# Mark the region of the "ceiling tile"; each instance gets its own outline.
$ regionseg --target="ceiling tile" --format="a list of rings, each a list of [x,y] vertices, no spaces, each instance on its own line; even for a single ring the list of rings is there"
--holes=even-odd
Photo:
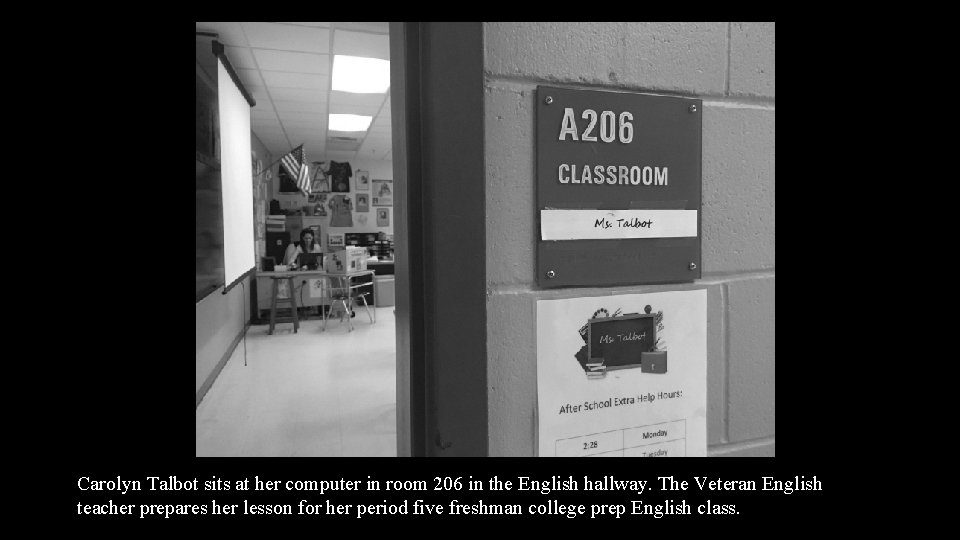
[[[250,85],[244,84],[246,89],[253,97],[257,103],[257,107],[259,107],[261,103],[270,103],[270,98],[266,92],[266,90],[263,86],[255,85]]]
[[[304,142],[304,151],[307,157],[307,160],[311,162],[324,160],[326,147],[325,143],[313,143],[315,142],[308,143]]]
[[[334,28],[348,30],[355,30],[382,33],[389,33],[389,22],[336,22]]]
[[[327,160],[338,161],[340,162],[349,161],[356,158],[356,153],[352,152],[329,149],[326,154]]]
[[[351,105],[341,105],[335,106],[331,104],[329,111],[332,114],[349,114],[372,117],[376,114],[376,109],[361,106]]]
[[[255,119],[251,119],[251,128],[255,130],[268,130],[281,131],[282,127],[280,121],[275,118],[271,119],[263,118],[257,118]]]
[[[312,121],[290,120],[282,120],[282,124],[286,129],[291,130],[318,131],[322,131],[326,129],[326,122]]]
[[[282,132],[271,130],[263,128],[265,129],[251,129],[265,145],[272,146],[281,146],[279,147],[289,146],[287,138]],[[283,151],[289,150],[288,148]]]
[[[285,24],[305,26],[316,27],[330,27],[331,23],[329,22],[285,22],[279,24]]]
[[[306,140],[323,140],[324,133],[323,130],[317,129],[308,129],[298,128],[296,129],[287,129],[286,131],[289,139],[297,144]]]
[[[275,71],[260,71],[266,83],[271,89],[271,94],[274,87],[291,88],[313,89],[326,91],[329,85],[329,77],[325,75],[321,75],[302,73],[294,73]]]
[[[326,101],[326,92],[320,89],[277,88],[271,88],[270,93],[274,100],[278,101],[294,101],[312,103],[322,103]]]
[[[257,106],[253,107],[250,111],[251,120],[258,119],[264,119],[264,118],[276,120],[278,116],[276,112],[275,112],[267,101],[262,103],[258,102]]]
[[[225,49],[225,54],[234,68],[255,69],[257,68],[252,55],[251,50],[245,47],[239,47],[227,46]]]
[[[342,114],[357,114],[375,117],[380,110],[383,100],[383,96],[379,94],[357,94],[344,92],[330,91],[330,112]]]
[[[371,124],[371,129],[377,129],[384,130],[389,132],[391,129],[391,124],[389,120],[389,115],[384,115],[381,111],[381,114],[376,117]],[[384,117],[388,117],[385,119]]]
[[[271,126],[269,125],[263,125],[257,124],[254,130],[260,135],[264,137],[273,139],[285,137],[284,133],[278,122],[277,124]]]
[[[217,40],[226,45],[230,45],[243,47],[247,47],[248,43],[241,28],[240,23],[234,22],[196,22],[196,31],[211,31],[219,34]]]
[[[329,53],[329,30],[324,28],[316,28],[260,22],[243,22],[242,26],[251,47],[318,53]]]
[[[334,35],[334,54],[341,55],[376,58],[384,60],[389,60],[389,36],[384,34],[373,34],[362,32],[356,32],[339,30],[335,30]]]
[[[366,133],[365,131],[349,131],[329,130],[329,137],[345,137],[349,138],[362,139],[365,137]]]
[[[278,96],[274,96],[275,100],[273,103],[275,108],[279,114],[295,112],[302,112],[321,113],[326,115],[327,111],[327,104],[324,102],[305,102],[289,101],[276,99]]]
[[[271,50],[267,49],[252,49],[252,54],[255,58],[260,69],[271,71],[280,71],[329,75],[330,71],[330,55]]]
[[[281,120],[307,121],[326,122],[328,118],[327,114],[323,112],[285,111],[279,111],[277,114]]]
[[[336,140],[338,139],[331,139],[327,141],[327,148],[332,151],[355,151],[359,146],[359,142]]]
[[[249,89],[251,87],[259,87],[263,86],[259,71],[254,69],[243,69],[239,68],[235,70],[244,86]]]

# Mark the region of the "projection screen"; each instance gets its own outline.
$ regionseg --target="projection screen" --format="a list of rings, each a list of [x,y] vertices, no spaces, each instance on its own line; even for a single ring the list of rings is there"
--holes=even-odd
[[[222,59],[218,57],[218,89],[220,121],[221,155],[221,174],[224,244],[224,292],[228,291],[243,277],[255,268],[255,253],[252,170],[251,155],[250,105],[233,80],[223,63]]]

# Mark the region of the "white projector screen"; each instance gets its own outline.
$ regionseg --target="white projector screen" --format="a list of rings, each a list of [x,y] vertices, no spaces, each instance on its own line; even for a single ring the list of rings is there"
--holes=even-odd
[[[221,174],[224,244],[224,292],[230,289],[239,278],[255,268],[255,253],[251,153],[250,106],[232,79],[222,61],[218,58],[218,87],[221,151]]]

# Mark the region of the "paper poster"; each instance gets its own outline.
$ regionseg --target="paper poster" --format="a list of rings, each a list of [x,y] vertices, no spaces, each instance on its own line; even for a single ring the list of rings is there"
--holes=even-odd
[[[389,208],[381,208],[377,210],[377,227],[385,227],[389,226],[390,222],[389,213]]]
[[[706,456],[706,290],[694,290],[537,301],[538,449],[541,456],[655,457]]]
[[[311,278],[309,281],[309,298],[323,298],[323,282],[325,278]]]
[[[368,171],[356,170],[356,191],[370,191],[370,176]]]
[[[356,211],[362,213],[369,211],[369,194],[365,193],[357,193],[356,198],[357,202]]]
[[[393,188],[393,180],[386,180],[374,179],[372,182],[372,206],[392,206]]]

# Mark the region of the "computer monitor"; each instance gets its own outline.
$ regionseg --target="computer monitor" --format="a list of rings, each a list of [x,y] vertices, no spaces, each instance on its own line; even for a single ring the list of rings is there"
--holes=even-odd
[[[298,268],[301,268],[306,265],[310,269],[319,269],[319,259],[323,255],[320,253],[301,253],[298,257]]]

